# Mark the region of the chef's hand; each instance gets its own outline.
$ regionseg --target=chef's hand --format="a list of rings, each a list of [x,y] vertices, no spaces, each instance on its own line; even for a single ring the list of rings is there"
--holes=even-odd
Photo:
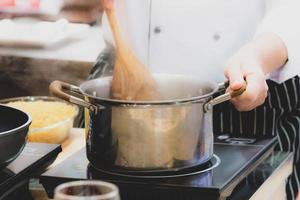
[[[254,40],[243,47],[236,53],[231,57],[225,67],[224,74],[229,79],[230,85],[228,90],[236,90],[240,88],[246,83],[246,88],[245,92],[241,95],[237,97],[232,99],[231,101],[235,106],[237,110],[242,111],[247,111],[251,110],[260,105],[263,104],[267,96],[268,87],[265,79],[265,75],[281,67],[286,63],[288,56],[286,47],[283,41],[276,35],[272,33],[267,33],[258,37]]]
[[[232,99],[231,101],[235,106],[237,110],[242,111],[247,111],[251,110],[260,105],[264,103],[265,99],[267,96],[268,87],[266,83],[265,76],[258,58],[246,49],[242,47],[242,49],[232,56],[229,60],[226,66],[224,71],[225,75],[229,81],[230,85],[228,91],[237,90],[246,85],[246,89],[244,93],[237,97]]]

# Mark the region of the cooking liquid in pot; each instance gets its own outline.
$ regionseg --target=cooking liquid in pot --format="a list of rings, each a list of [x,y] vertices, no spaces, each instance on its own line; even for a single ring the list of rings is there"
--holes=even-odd
[[[167,167],[172,166],[174,161],[192,160],[197,147],[200,126],[199,122],[199,129],[192,129],[187,122],[192,122],[191,117],[198,117],[197,122],[201,116],[195,116],[189,115],[191,107],[187,107],[177,106],[179,107],[160,109],[161,108],[140,109],[130,110],[126,108],[120,109],[113,109],[113,115],[112,128],[118,139],[119,145],[118,152],[117,164],[123,166],[127,166],[139,168],[154,168],[163,166]]]
[[[135,108],[129,107],[118,107],[112,109],[112,126],[113,132],[118,140],[118,152],[117,165],[124,166],[128,166],[138,168],[152,168],[173,166],[174,162],[179,161],[185,161],[192,160],[197,150],[197,146],[199,139],[199,131],[201,127],[202,116],[201,111],[202,107],[200,104],[197,112],[192,109],[192,105],[171,105],[163,108],[159,107],[139,107]],[[160,93],[167,96],[161,96],[162,100],[167,100],[179,98],[188,98],[192,94],[186,93],[185,86],[190,86],[190,81],[174,78],[174,80],[160,79],[156,79]],[[181,89],[177,89],[177,84],[181,84]],[[206,92],[204,91],[198,91],[199,94]]]

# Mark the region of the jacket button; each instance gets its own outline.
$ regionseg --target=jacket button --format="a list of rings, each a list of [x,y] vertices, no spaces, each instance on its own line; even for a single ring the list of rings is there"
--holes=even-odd
[[[221,38],[220,34],[216,33],[213,35],[214,42],[215,41],[219,41]]]
[[[157,34],[161,33],[161,27],[157,26],[154,28],[154,33]]]

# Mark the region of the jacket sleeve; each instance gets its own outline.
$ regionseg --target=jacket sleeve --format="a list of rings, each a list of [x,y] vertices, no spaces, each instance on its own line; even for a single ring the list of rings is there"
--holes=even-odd
[[[273,33],[277,35],[281,38],[285,45],[287,49],[288,53],[288,62],[278,70],[270,74],[270,78],[278,82],[282,82],[297,75],[300,75],[300,0],[284,0],[286,1],[281,1],[274,5],[267,11],[265,16],[258,28],[256,35],[257,36],[263,33],[269,32]]]

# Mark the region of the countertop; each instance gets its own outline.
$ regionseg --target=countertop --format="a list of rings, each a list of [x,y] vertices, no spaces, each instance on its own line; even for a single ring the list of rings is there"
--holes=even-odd
[[[84,130],[79,128],[73,128],[71,130],[69,138],[62,144],[62,152],[60,153],[55,161],[49,168],[53,167],[57,165],[73,154],[81,149],[85,146]]]

